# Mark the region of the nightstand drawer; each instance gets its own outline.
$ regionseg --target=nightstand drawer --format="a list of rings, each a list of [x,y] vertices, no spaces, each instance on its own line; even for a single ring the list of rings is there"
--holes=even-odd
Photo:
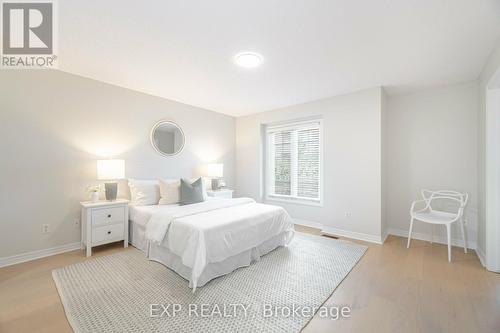
[[[111,208],[95,209],[92,210],[92,227],[114,224],[112,223],[122,223],[125,216],[125,212],[123,207],[109,207]]]
[[[92,229],[92,242],[93,244],[105,242],[109,240],[118,240],[123,239],[124,233],[124,224],[113,224],[113,225],[97,227]]]

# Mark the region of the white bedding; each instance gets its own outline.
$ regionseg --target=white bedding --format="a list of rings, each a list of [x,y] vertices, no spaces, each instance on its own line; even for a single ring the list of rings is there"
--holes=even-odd
[[[209,264],[216,263],[257,247],[273,237],[283,234],[285,238],[284,244],[288,244],[293,237],[294,230],[292,220],[283,208],[276,206],[260,204],[251,199],[244,198],[224,199],[210,200],[197,204],[182,206],[176,205],[140,207],[140,209],[131,209],[131,220],[139,224],[146,222],[146,240],[152,244],[159,245],[166,248],[181,259],[183,265],[190,268],[191,274],[189,280],[194,292],[197,285],[198,279]]]
[[[167,205],[157,205],[141,206],[129,205],[129,219],[140,226],[145,228],[147,224],[151,218],[154,213],[161,211],[168,211],[174,208],[179,206],[179,204],[171,204]]]
[[[148,243],[145,236],[146,230],[146,226],[149,221],[154,213],[163,210],[165,211],[175,207],[179,206],[179,204],[173,204],[169,205],[153,205],[145,206],[129,205],[129,240],[132,245],[142,251],[147,253],[148,249]]]

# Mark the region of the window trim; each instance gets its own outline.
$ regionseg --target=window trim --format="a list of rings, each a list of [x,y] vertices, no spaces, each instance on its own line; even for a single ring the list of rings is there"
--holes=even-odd
[[[323,126],[323,118],[312,118],[314,119],[292,121],[275,125],[266,125],[264,133],[264,145],[265,149],[264,160],[264,197],[266,201],[290,203],[291,204],[298,204],[323,207],[323,202],[324,194],[323,190],[324,186],[323,171],[323,153],[324,149]],[[271,194],[271,172],[274,162],[270,157],[272,149],[269,138],[269,135],[273,133],[290,129],[296,129],[299,127],[302,129],[307,129],[309,123],[311,127],[319,127],[319,199],[312,198],[275,194]]]

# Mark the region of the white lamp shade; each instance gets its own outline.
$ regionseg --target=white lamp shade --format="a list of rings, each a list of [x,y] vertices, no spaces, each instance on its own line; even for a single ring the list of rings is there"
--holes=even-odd
[[[124,160],[116,159],[110,159],[106,160],[97,160],[97,176],[99,180],[114,180],[121,179],[125,178],[125,171]]]
[[[207,167],[207,176],[210,177],[223,177],[223,164],[208,164]]]

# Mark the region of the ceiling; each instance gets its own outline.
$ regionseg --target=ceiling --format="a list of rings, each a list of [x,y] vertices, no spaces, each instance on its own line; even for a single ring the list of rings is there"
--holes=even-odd
[[[223,1],[152,0],[148,1],[98,0],[65,0],[58,2],[59,20],[59,69],[68,72],[173,100],[236,116],[265,111],[380,85],[385,86],[389,94],[405,93],[428,87],[476,79],[500,35],[500,0],[275,0]],[[256,51],[265,58],[261,67],[252,69],[238,68],[232,58],[240,51]]]

